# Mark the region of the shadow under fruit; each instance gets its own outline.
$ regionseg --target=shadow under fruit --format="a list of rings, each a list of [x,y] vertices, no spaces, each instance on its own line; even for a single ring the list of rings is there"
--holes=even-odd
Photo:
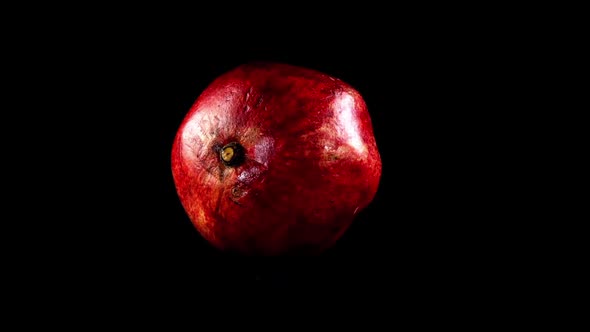
[[[311,69],[276,63],[258,63],[242,65],[218,77],[199,96],[180,125],[173,144],[171,162],[173,177],[179,198],[188,216],[195,227],[205,239],[220,250],[248,255],[317,254],[332,246],[348,228],[356,215],[372,201],[378,188],[382,167],[369,114],[363,98],[353,87],[338,79]]]

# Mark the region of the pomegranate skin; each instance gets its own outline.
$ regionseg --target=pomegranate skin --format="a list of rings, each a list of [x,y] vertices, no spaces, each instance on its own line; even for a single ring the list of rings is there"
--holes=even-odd
[[[343,81],[314,70],[280,63],[258,63],[241,65],[215,79],[196,100],[181,123],[172,146],[172,174],[179,198],[193,225],[206,240],[219,249],[249,255],[317,254],[334,245],[351,224],[356,214],[370,204],[377,191],[381,175],[382,165],[367,107],[360,93]]]

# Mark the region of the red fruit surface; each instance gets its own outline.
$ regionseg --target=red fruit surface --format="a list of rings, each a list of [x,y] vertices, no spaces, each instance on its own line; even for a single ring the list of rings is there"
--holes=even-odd
[[[172,148],[172,169],[174,181],[181,203],[194,226],[206,240],[219,249],[251,255],[270,255],[319,253],[332,246],[348,228],[356,215],[372,201],[377,191],[382,167],[369,113],[362,97],[354,88],[342,81],[317,71],[285,64],[261,63],[242,65],[218,77],[199,96],[180,125]],[[231,143],[236,143],[230,148],[222,149]]]

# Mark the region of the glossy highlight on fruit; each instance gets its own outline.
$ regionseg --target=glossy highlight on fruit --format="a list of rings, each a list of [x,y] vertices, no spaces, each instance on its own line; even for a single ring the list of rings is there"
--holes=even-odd
[[[172,175],[181,203],[194,226],[205,239],[220,250],[252,255],[317,254],[332,246],[348,228],[356,215],[372,201],[378,188],[382,166],[367,107],[359,92],[341,80],[315,70],[280,63],[256,63],[242,65],[218,77],[198,97],[180,125],[172,147]]]

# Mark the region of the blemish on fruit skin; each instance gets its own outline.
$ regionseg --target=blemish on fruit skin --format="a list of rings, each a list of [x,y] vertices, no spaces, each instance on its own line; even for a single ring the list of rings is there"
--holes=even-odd
[[[236,196],[237,197],[241,196],[241,192],[242,193],[238,186],[234,186],[231,191],[232,196]]]
[[[246,113],[250,111],[251,109],[251,107],[249,101],[250,98],[253,90],[253,88],[251,85],[246,92],[245,96],[244,105],[244,112]]]
[[[263,101],[263,97],[264,96],[260,95],[255,105],[255,108],[259,108]]]
[[[254,87],[250,86],[247,91],[245,97],[245,103],[247,103],[250,96],[252,92],[253,88]]]
[[[327,159],[330,161],[335,161],[341,159],[335,154],[328,154]]]
[[[259,137],[257,144],[254,147],[254,154],[252,158],[262,165],[268,166],[268,161],[272,158],[274,151],[274,139],[265,135],[264,137]]]
[[[242,205],[239,201],[239,199],[245,195],[246,193],[247,192],[238,186],[234,186],[231,190],[231,195],[230,200],[234,203],[240,206],[242,206]]]

